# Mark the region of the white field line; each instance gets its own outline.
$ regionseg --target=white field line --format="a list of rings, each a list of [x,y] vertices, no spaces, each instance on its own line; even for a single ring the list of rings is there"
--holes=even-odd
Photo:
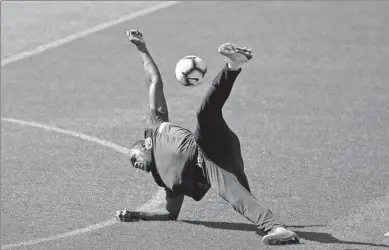
[[[107,141],[91,136],[77,132],[69,130],[59,128],[34,122],[8,118],[1,117],[1,121],[8,122],[24,126],[32,127],[42,129],[59,133],[78,138],[110,148],[118,152],[125,154],[129,153],[129,149],[118,145],[114,143]],[[78,235],[107,227],[117,223],[117,219],[113,219],[105,221],[81,229],[77,229],[72,231],[48,237],[12,244],[5,245],[1,246],[1,249],[9,249],[19,247],[24,247],[40,243]],[[159,189],[157,193],[147,202],[138,209],[141,210],[149,208],[147,207],[152,207],[159,203],[163,197],[164,191],[163,189]]]
[[[167,1],[169,2],[157,3],[153,6],[137,11],[127,15],[122,16],[114,20],[109,21],[98,25],[93,27],[57,40],[37,47],[33,49],[19,53],[5,59],[1,59],[1,67],[17,61],[22,60],[40,53],[50,49],[58,47],[62,45],[70,42],[87,36],[96,32],[98,32],[110,27],[117,25],[122,23],[142,16],[153,12],[170,6],[179,3],[179,1]]]
[[[4,121],[21,125],[26,126],[38,128],[59,133],[78,138],[98,144],[102,146],[110,148],[116,151],[125,154],[129,153],[129,149],[118,145],[114,143],[101,139],[81,133],[69,130],[59,128],[34,122],[27,121],[9,118],[0,117],[2,121]]]

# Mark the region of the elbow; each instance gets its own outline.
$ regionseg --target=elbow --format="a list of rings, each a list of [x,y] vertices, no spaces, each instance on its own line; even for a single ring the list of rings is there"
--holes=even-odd
[[[147,86],[151,87],[152,86],[162,86],[163,84],[162,80],[161,79],[157,77],[152,77],[154,78],[148,78],[146,81]]]

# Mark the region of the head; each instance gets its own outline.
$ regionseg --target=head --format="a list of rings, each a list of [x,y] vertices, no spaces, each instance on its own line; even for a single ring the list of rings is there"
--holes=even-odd
[[[133,167],[140,169],[147,172],[150,172],[151,168],[151,163],[152,163],[150,159],[148,159],[146,152],[147,150],[145,146],[145,141],[143,140],[139,140],[134,143],[129,152],[129,159]]]

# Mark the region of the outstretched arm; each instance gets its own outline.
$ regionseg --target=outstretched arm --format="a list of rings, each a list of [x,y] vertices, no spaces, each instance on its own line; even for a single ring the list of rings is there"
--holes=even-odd
[[[176,220],[178,217],[184,199],[184,195],[176,194],[169,190],[165,189],[166,194],[163,200],[159,203],[155,209],[150,209],[130,211],[127,210],[117,211],[116,215],[117,219],[123,222],[135,221],[142,220]]]
[[[146,75],[146,81],[149,91],[149,97],[150,109],[153,109],[163,113],[168,113],[168,110],[163,90],[163,82],[159,70],[150,53],[147,48],[145,41],[142,34],[137,30],[132,30],[127,32],[127,35],[131,43],[133,43],[138,49],[140,53],[141,57],[143,61],[144,70]]]

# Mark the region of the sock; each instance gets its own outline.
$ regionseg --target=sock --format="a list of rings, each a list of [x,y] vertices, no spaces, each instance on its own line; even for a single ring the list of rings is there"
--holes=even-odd
[[[241,69],[243,65],[241,64],[230,61],[229,63],[228,61],[228,68],[231,70],[237,70]]]

